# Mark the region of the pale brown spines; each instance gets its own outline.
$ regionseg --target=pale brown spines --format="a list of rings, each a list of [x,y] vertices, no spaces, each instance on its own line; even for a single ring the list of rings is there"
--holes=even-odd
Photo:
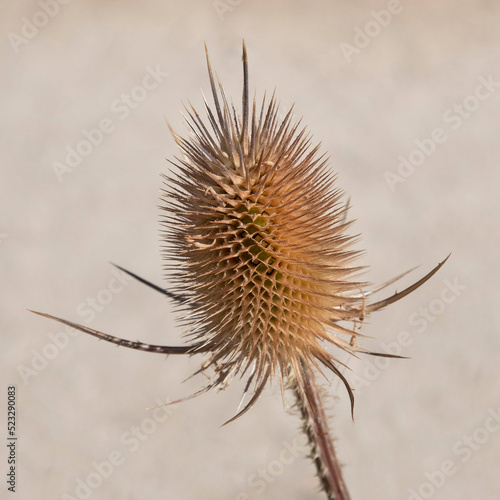
[[[188,297],[194,308],[193,334],[210,356],[204,367],[211,365],[217,371],[216,380],[222,383],[234,374],[242,374],[250,370],[250,382],[254,382],[259,393],[268,378],[278,372],[282,384],[290,363],[300,383],[302,362],[315,366],[325,365],[340,375],[332,357],[320,342],[329,341],[350,352],[357,349],[333,333],[355,335],[355,331],[345,330],[337,323],[342,320],[353,321],[362,315],[362,298],[351,296],[364,285],[351,279],[358,269],[350,265],[356,253],[349,249],[351,238],[346,235],[345,210],[341,191],[334,187],[335,178],[326,167],[326,161],[317,155],[319,146],[312,148],[304,128],[299,130],[299,122],[292,123],[291,109],[281,121],[274,95],[267,105],[264,99],[258,113],[254,101],[251,114],[248,105],[247,62],[244,50],[244,76],[243,113],[241,117],[229,105],[219,82],[219,92],[208,62],[215,112],[205,104],[211,127],[210,133],[192,106],[188,111],[189,140],[173,134],[184,156],[175,163],[180,174],[168,178],[165,194],[165,209],[171,214],[166,223],[167,258],[176,258],[175,278],[178,293]]]

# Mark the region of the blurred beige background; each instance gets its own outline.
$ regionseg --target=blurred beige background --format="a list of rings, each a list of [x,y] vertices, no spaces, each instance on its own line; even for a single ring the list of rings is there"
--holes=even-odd
[[[357,388],[355,422],[351,422],[347,396],[335,380],[328,389],[334,432],[353,500],[468,499],[494,500],[500,497],[500,401],[498,305],[498,214],[500,83],[500,7],[497,2],[409,1],[238,1],[146,2],[22,1],[2,3],[1,104],[2,186],[0,200],[1,317],[3,401],[9,384],[18,385],[18,499],[65,499],[320,500],[313,466],[304,456],[297,415],[284,412],[277,386],[267,391],[253,410],[230,426],[219,428],[237,409],[242,383],[155,414],[145,408],[192,393],[205,382],[201,376],[182,383],[199,365],[200,358],[164,357],[115,347],[81,334],[69,337],[62,326],[27,313],[26,308],[44,311],[123,337],[162,345],[182,342],[171,303],[140,284],[116,279],[110,260],[162,284],[158,231],[160,175],[176,150],[163,119],[182,131],[181,100],[202,107],[201,89],[208,93],[203,43],[207,42],[213,63],[230,96],[239,104],[241,85],[241,39],[247,40],[251,83],[258,96],[275,88],[284,107],[291,105],[328,152],[339,183],[351,196],[354,230],[362,235],[358,248],[367,250],[360,262],[370,267],[366,279],[377,284],[421,263],[401,286],[410,283],[452,252],[448,264],[422,289],[370,319],[362,331],[374,338],[363,345],[381,349],[397,343],[408,360],[352,359],[347,376]],[[70,147],[86,153],[77,166],[61,171]],[[107,132],[87,151],[83,139],[100,125]],[[397,168],[404,158],[418,166]]]

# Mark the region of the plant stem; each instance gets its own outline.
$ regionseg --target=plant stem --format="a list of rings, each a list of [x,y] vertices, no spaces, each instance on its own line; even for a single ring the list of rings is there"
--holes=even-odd
[[[302,419],[304,432],[306,433],[311,449],[311,457],[314,462],[321,485],[327,496],[328,500],[351,500],[342,476],[341,468],[336,455],[335,450],[328,426],[327,419],[319,389],[313,372],[306,363],[302,363],[303,373],[303,378],[300,385],[296,378],[292,378],[291,390],[293,390]]]

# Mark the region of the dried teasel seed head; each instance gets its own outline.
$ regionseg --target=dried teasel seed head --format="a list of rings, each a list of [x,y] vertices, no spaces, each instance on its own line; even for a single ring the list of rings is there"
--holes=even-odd
[[[243,94],[241,115],[227,101],[221,84],[214,77],[207,54],[208,71],[214,103],[212,108],[205,100],[208,127],[192,106],[187,111],[188,139],[172,132],[182,154],[173,164],[178,170],[166,179],[163,199],[165,256],[172,264],[168,265],[176,290],[165,290],[118,266],[121,270],[186,307],[185,322],[189,324],[194,343],[183,346],[152,345],[123,339],[44,313],[31,311],[112,343],[143,351],[168,354],[204,354],[206,358],[199,371],[215,370],[210,383],[191,397],[213,388],[222,388],[235,376],[248,376],[244,393],[253,387],[255,393],[246,406],[232,420],[248,410],[262,393],[266,383],[277,375],[283,392],[287,381],[298,390],[302,398],[310,399],[311,369],[326,367],[340,378],[348,390],[352,408],[354,397],[348,382],[339,369],[340,361],[325,348],[331,345],[352,354],[359,352],[390,357],[400,357],[363,350],[356,342],[358,324],[370,313],[383,308],[412,292],[437,272],[447,259],[414,284],[384,300],[367,304],[366,297],[401,278],[406,272],[372,291],[356,277],[362,269],[352,264],[359,252],[352,250],[353,237],[348,235],[347,206],[323,155],[319,155],[319,145],[313,146],[307,133],[293,117],[291,108],[281,119],[274,93],[267,103],[265,95],[259,108],[254,100],[250,110],[246,48],[243,43]],[[342,325],[351,322],[352,329]]]
[[[243,44],[243,94],[241,115],[228,102],[221,84],[214,76],[207,54],[207,62],[214,106],[205,103],[208,126],[192,106],[186,107],[189,138],[184,138],[172,132],[182,154],[174,163],[177,172],[167,177],[163,200],[165,256],[172,264],[166,266],[176,287],[175,292],[189,308],[190,334],[197,342],[191,353],[204,352],[208,357],[201,369],[213,368],[215,373],[207,388],[222,387],[235,375],[248,376],[247,389],[253,385],[254,395],[241,414],[255,402],[268,380],[278,375],[283,390],[290,368],[299,386],[303,384],[304,367],[327,367],[342,379],[353,403],[353,395],[348,383],[338,368],[339,361],[325,347],[330,344],[350,353],[364,351],[352,341],[359,335],[355,325],[368,313],[389,304],[410,291],[402,292],[385,301],[366,306],[363,288],[367,285],[355,279],[361,268],[352,264],[358,253],[350,248],[354,239],[347,234],[346,207],[342,190],[337,187],[324,155],[319,155],[319,145],[313,146],[305,128],[292,118],[292,108],[281,119],[274,93],[267,103],[265,95],[259,107],[253,100],[250,110],[246,48]],[[354,322],[350,330],[339,323]]]
[[[292,119],[292,109],[281,119],[275,97],[249,109],[247,55],[243,46],[244,89],[241,117],[227,100],[221,85],[214,77],[207,54],[207,62],[215,110],[205,102],[209,124],[208,128],[193,107],[186,108],[189,139],[173,134],[183,156],[176,159],[177,174],[166,178],[166,189],[164,194],[166,258],[175,260],[173,275],[177,291],[194,310],[191,334],[209,357],[204,367],[212,366],[217,374],[213,385],[224,384],[232,375],[249,373],[249,385],[254,382],[257,398],[268,379],[277,373],[283,386],[289,364],[300,381],[303,364],[328,367],[346,382],[337,367],[338,361],[324,348],[325,341],[350,352],[358,349],[348,341],[358,332],[341,327],[339,321],[354,321],[363,316],[363,297],[358,293],[364,285],[353,278],[360,268],[351,265],[358,252],[349,249],[354,238],[347,235],[346,208],[342,190],[335,186],[335,177],[327,167],[327,160],[318,154],[319,146],[312,146],[305,129]]]

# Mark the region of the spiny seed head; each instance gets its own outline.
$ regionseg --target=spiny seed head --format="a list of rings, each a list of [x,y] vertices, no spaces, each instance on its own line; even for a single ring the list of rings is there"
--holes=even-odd
[[[324,347],[331,344],[351,354],[358,352],[387,357],[399,356],[366,351],[356,344],[357,326],[368,315],[408,295],[432,277],[444,264],[449,256],[417,282],[385,299],[367,305],[364,298],[404,277],[404,273],[373,290],[365,290],[366,284],[355,280],[361,268],[351,265],[358,253],[350,249],[353,238],[345,234],[351,223],[346,222],[347,206],[324,157],[318,155],[319,145],[313,147],[305,129],[292,119],[292,108],[282,118],[274,94],[267,103],[265,95],[258,109],[255,98],[249,110],[247,54],[243,43],[243,96],[241,114],[229,105],[220,82],[215,79],[207,56],[208,71],[214,103],[212,108],[205,100],[208,126],[191,105],[187,112],[188,139],[172,132],[182,154],[173,164],[179,170],[166,179],[167,187],[164,191],[165,252],[173,279],[177,290],[165,290],[118,266],[122,271],[186,307],[186,319],[195,342],[182,346],[155,345],[126,340],[41,312],[33,312],[114,344],[148,352],[170,354],[204,354],[206,359],[198,373],[211,367],[214,373],[208,385],[187,399],[213,388],[222,389],[236,375],[248,377],[244,393],[253,385],[254,394],[244,409],[226,423],[232,421],[250,408],[262,392],[267,381],[278,375],[283,392],[286,383],[311,408],[316,407],[311,368],[327,367],[341,379],[349,393],[352,411],[354,399],[350,385],[337,366],[342,363]],[[318,416],[314,410],[311,417],[316,421]],[[352,322],[352,329],[341,325]]]
[[[281,119],[274,95],[267,104],[265,96],[258,110],[254,100],[251,112],[248,105],[247,62],[245,48],[243,54],[244,76],[243,107],[241,116],[228,103],[221,85],[217,87],[209,62],[208,67],[215,109],[206,104],[209,126],[205,125],[194,108],[187,110],[188,140],[173,133],[183,155],[176,163],[179,173],[168,178],[164,201],[170,216],[166,220],[167,257],[175,259],[175,279],[178,290],[194,309],[192,334],[210,355],[205,367],[211,366],[216,369],[218,383],[225,383],[231,375],[249,373],[258,390],[277,372],[282,383],[291,367],[299,379],[302,364],[324,365],[338,373],[333,356],[323,347],[323,340],[349,351],[356,349],[336,334],[358,335],[341,327],[338,321],[353,321],[362,314],[362,300],[349,293],[360,289],[362,284],[353,280],[353,273],[360,269],[349,266],[356,253],[349,249],[352,238],[346,235],[345,208],[342,191],[334,186],[335,179],[322,156],[318,156],[319,146],[312,147],[305,129],[292,120],[292,109]]]
[[[204,352],[208,357],[201,370],[212,367],[216,373],[208,387],[222,387],[235,375],[248,375],[247,389],[253,384],[256,392],[242,414],[260,395],[267,380],[278,374],[282,388],[291,369],[298,384],[304,384],[303,366],[327,367],[343,379],[353,401],[349,385],[337,367],[339,361],[324,348],[329,342],[350,353],[361,350],[353,341],[358,332],[341,326],[340,322],[355,322],[362,319],[366,310],[362,289],[365,284],[355,281],[355,275],[361,268],[351,266],[356,253],[350,249],[353,238],[347,235],[346,208],[342,192],[338,187],[324,157],[318,155],[319,145],[313,147],[305,129],[293,120],[291,108],[282,118],[274,94],[267,103],[265,95],[259,108],[254,100],[249,110],[247,56],[243,45],[243,70],[244,78],[242,108],[240,115],[228,102],[221,84],[214,76],[207,56],[208,69],[214,105],[205,102],[208,124],[203,121],[193,107],[186,108],[189,138],[173,135],[183,155],[174,162],[178,172],[166,178],[167,187],[164,193],[166,257],[176,263],[169,266],[178,293],[190,308],[191,335],[197,340],[195,352]]]

